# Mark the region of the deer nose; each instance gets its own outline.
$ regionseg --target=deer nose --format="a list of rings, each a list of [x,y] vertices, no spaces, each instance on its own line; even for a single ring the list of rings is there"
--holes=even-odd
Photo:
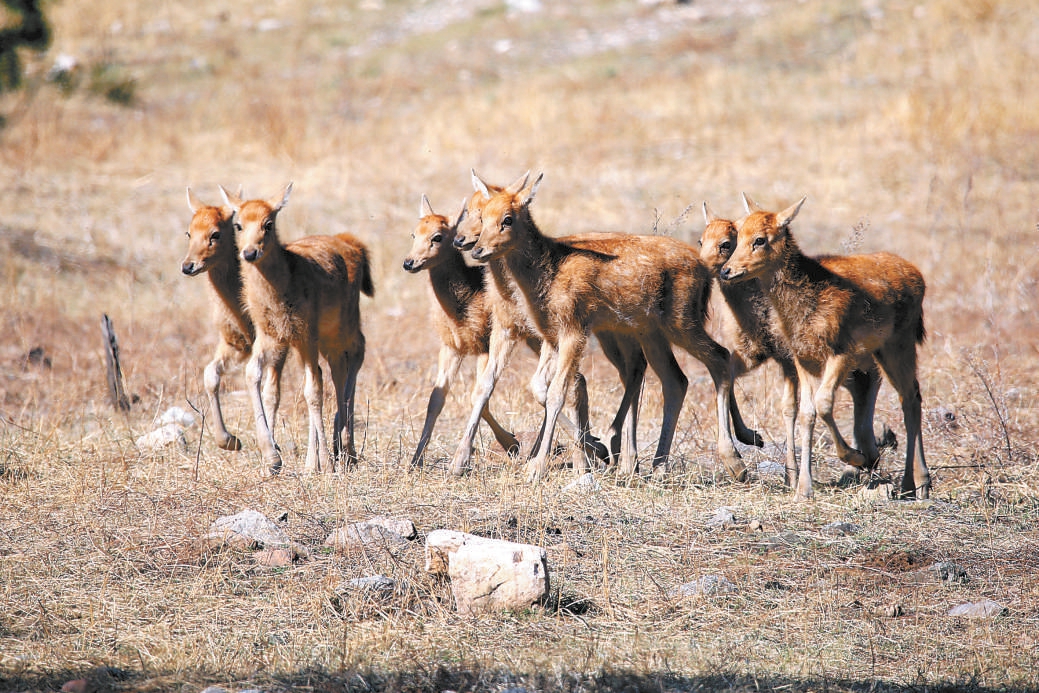
[[[256,261],[259,255],[259,251],[254,247],[250,247],[243,250],[241,254],[243,260],[251,263]]]
[[[731,270],[728,266],[723,266],[719,272],[719,276],[723,279],[729,279],[731,274]]]
[[[194,262],[184,262],[181,269],[183,274],[188,276],[192,276],[195,272],[194,267]]]
[[[414,262],[410,257],[403,262],[403,269],[410,272],[414,266]]]
[[[456,236],[453,242],[454,247],[461,249],[465,246],[465,236]]]

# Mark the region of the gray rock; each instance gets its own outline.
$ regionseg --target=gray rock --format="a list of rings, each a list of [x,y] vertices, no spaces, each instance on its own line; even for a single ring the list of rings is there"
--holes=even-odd
[[[823,526],[820,530],[821,533],[831,536],[850,536],[858,533],[862,531],[862,527],[854,523],[842,522],[833,522]]]
[[[359,578],[355,578],[345,582],[342,587],[347,590],[369,591],[380,592],[393,591],[397,586],[396,581],[388,577],[381,575],[375,575]]]
[[[141,436],[136,439],[135,443],[138,448],[150,450],[157,450],[171,446],[186,449],[187,443],[183,430],[179,424],[173,423],[167,423],[159,428]]]
[[[686,583],[670,591],[668,595],[675,597],[712,596],[737,592],[737,586],[722,576],[710,574],[691,582]]]
[[[590,471],[582,475],[565,486],[562,490],[565,493],[573,492],[586,494],[601,491],[601,486],[594,476]]]
[[[289,548],[294,546],[287,534],[277,525],[261,513],[247,509],[235,515],[218,518],[211,527],[209,533],[203,538],[212,546],[227,545],[238,548],[254,549],[271,548]]]
[[[1006,615],[1009,611],[1005,606],[988,599],[977,602],[961,604],[952,608],[947,614],[950,616],[962,617],[976,619],[993,619],[1000,616]]]
[[[727,506],[722,506],[716,510],[714,515],[706,523],[707,529],[724,529],[733,526],[736,522],[735,509]]]
[[[366,521],[352,524],[334,531],[325,540],[324,544],[345,551],[359,550],[368,547],[381,547],[389,549],[407,544],[408,540],[399,534],[379,524],[375,524]]]
[[[396,534],[409,541],[417,538],[418,534],[415,525],[411,520],[398,518],[393,518],[381,515],[372,517],[365,521],[367,524],[372,525],[380,526]]]

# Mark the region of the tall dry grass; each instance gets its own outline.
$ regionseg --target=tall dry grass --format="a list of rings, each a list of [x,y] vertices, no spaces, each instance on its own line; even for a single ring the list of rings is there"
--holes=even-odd
[[[0,689],[53,689],[97,664],[125,671],[111,686],[130,690],[196,689],[208,685],[418,690],[561,689],[768,689],[1033,688],[1035,651],[1036,390],[1035,131],[1034,37],[1039,23],[1028,2],[697,2],[690,8],[617,2],[550,4],[538,15],[510,15],[499,2],[369,3],[168,3],[155,7],[121,1],[53,4],[55,46],[34,65],[39,78],[62,51],[135,87],[129,106],[109,102],[84,86],[67,96],[43,82],[32,100],[0,102],[13,119],[0,136],[0,320]],[[679,469],[668,483],[627,485],[607,476],[596,496],[563,495],[567,470],[530,489],[507,461],[482,442],[472,477],[447,480],[443,466],[466,415],[470,365],[445,410],[422,471],[401,471],[417,438],[436,362],[423,281],[400,271],[421,192],[447,210],[466,193],[471,165],[489,180],[506,182],[530,167],[547,171],[536,210],[540,226],[557,234],[595,229],[669,233],[694,242],[702,222],[686,208],[707,198],[720,214],[738,214],[740,190],[771,206],[809,194],[797,231],[808,252],[894,250],[920,265],[928,281],[928,342],[921,352],[928,460],[935,476],[935,502],[870,505],[850,491],[823,485],[811,506],[792,506],[777,477],[764,474],[744,488],[719,479],[701,432],[712,408],[705,371],[683,356],[691,383],[676,442]],[[202,402],[201,367],[212,351],[204,280],[181,277],[186,185],[215,202],[217,184],[244,184],[246,195],[270,195],[291,178],[296,191],[279,224],[289,236],[350,230],[372,245],[378,295],[363,306],[369,352],[359,385],[363,462],[347,477],[300,479],[291,449],[285,479],[263,480],[245,397],[228,392],[228,426],[243,435],[247,450],[225,454],[193,428],[187,449],[145,453],[132,443],[167,407]],[[555,594],[547,609],[480,620],[461,619],[450,608],[448,587],[421,574],[420,548],[343,556],[318,548],[332,527],[377,513],[407,515],[425,532],[446,526],[548,546]],[[245,555],[202,550],[197,540],[214,518],[248,506],[286,518],[288,533],[317,551],[314,560],[285,569],[263,569]],[[103,310],[115,321],[134,410],[114,416],[105,397],[98,323]],[[540,416],[524,386],[534,359],[520,354],[495,394],[495,410],[514,431],[533,432]],[[766,367],[736,386],[748,420],[779,444],[778,374]],[[585,363],[599,432],[621,396],[610,368],[594,352]],[[306,422],[296,363],[289,363],[280,438],[304,446]],[[380,571],[407,584],[386,602],[339,592],[342,581]],[[668,590],[705,574],[723,574],[739,591],[720,598],[678,600]],[[983,624],[949,619],[948,606],[984,596],[1009,605],[1009,615]],[[960,586],[918,581],[917,569],[939,560],[957,561],[972,578]],[[661,413],[656,381],[647,384],[640,441],[652,445]],[[738,527],[712,533],[704,523],[721,504],[737,507]],[[898,402],[885,386],[877,416],[901,434]],[[856,522],[863,531],[837,538],[819,531],[835,520]],[[820,479],[835,479],[840,469],[825,453]],[[881,461],[885,474],[901,468],[894,450]],[[29,358],[38,346],[51,365]]]

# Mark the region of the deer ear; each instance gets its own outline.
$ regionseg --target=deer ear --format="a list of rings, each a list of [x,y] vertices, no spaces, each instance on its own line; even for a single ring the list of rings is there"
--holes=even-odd
[[[507,187],[504,191],[509,195],[516,195],[525,188],[531,172],[528,171]]]
[[[203,205],[194,194],[190,187],[187,187],[187,201],[190,209],[193,214],[199,210]]]
[[[489,191],[488,186],[477,174],[474,169],[471,169],[471,177],[474,188],[474,191],[481,193],[485,199],[490,199],[491,195]]]
[[[705,200],[703,203],[703,212],[705,224],[709,224],[718,218],[714,214],[710,209],[708,204]]]
[[[420,212],[419,217],[420,219],[426,216],[434,215],[435,214],[427,197],[424,193],[421,197],[420,208]]]
[[[745,210],[749,214],[754,212],[758,212],[763,211],[746,193],[741,193],[741,195]]]
[[[777,228],[782,229],[786,229],[796,216],[806,200],[807,196],[803,196],[798,202],[777,214],[776,217]]]
[[[243,202],[239,194],[234,194],[230,193],[222,186],[218,186],[222,197],[226,205],[236,212],[239,211]]]
[[[527,195],[524,201],[524,206],[529,206],[533,201],[545,174],[540,173],[531,186]]]
[[[291,191],[292,191],[293,183],[289,182],[286,186],[280,201],[276,201],[278,198],[272,198],[269,203],[275,213],[278,212],[285,207],[289,199]]]
[[[467,215],[468,209],[468,199],[463,197],[460,210],[456,220],[455,225],[457,226],[464,220]]]

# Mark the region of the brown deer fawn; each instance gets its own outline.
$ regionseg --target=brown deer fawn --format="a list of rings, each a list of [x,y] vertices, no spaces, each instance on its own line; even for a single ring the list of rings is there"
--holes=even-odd
[[[289,348],[297,350],[305,370],[304,394],[310,418],[305,473],[322,471],[329,458],[322,417],[323,383],[318,357],[320,353],[328,361],[338,406],[333,425],[335,462],[355,463],[354,407],[357,376],[364,359],[365,339],[361,329],[359,294],[374,296],[367,247],[351,234],[309,236],[283,245],[277,235],[276,216],[287,203],[293,185],[289,182],[280,198],[244,200],[220,187],[226,203],[234,210],[237,240],[240,251],[244,302],[255,326],[255,342],[246,369],[262,455],[275,475],[282,465],[260,389],[260,376],[269,363],[284,359]]]
[[[245,362],[249,357],[255,334],[254,328],[242,302],[242,285],[238,252],[230,207],[205,205],[197,198],[189,187],[187,191],[187,198],[192,217],[187,233],[189,247],[181,266],[182,274],[194,276],[206,272],[210,282],[214,321],[219,339],[214,357],[204,368],[204,383],[214,417],[216,443],[223,449],[235,451],[242,449],[240,440],[226,429],[219,396],[222,375],[229,366]],[[281,373],[284,363],[283,359],[270,365],[265,373],[263,396],[273,425],[279,402]]]
[[[900,494],[904,497],[928,498],[931,481],[924,457],[921,433],[921,396],[917,373],[917,347],[926,335],[923,320],[924,278],[913,264],[891,253],[830,257],[824,262],[803,255],[789,227],[806,198],[777,213],[763,211],[744,195],[749,214],[737,223],[737,245],[718,275],[724,284],[759,280],[776,314],[778,327],[793,356],[800,385],[801,456],[796,497],[805,500],[812,496],[811,469],[813,430],[817,414],[830,431],[839,459],[858,468],[870,463],[865,454],[849,447],[836,426],[832,411],[836,389],[864,359],[872,356],[900,396],[906,432],[906,459]]]
[[[414,467],[421,464],[424,452],[430,440],[437,419],[442,411],[451,382],[456,375],[465,356],[477,356],[477,375],[486,369],[491,328],[491,316],[484,285],[484,267],[467,265],[460,252],[453,244],[460,215],[455,222],[434,212],[427,197],[422,195],[419,222],[413,233],[412,248],[402,265],[409,273],[428,272],[431,299],[431,317],[442,344],[439,352],[437,373],[420,439],[411,462]],[[518,454],[519,444],[515,436],[501,426],[484,403],[481,413],[499,444],[510,454]]]
[[[550,346],[546,348],[530,323],[522,307],[523,300],[516,287],[505,279],[504,271],[489,271],[485,283],[492,314],[492,328],[489,346],[488,367],[478,379],[474,395],[474,407],[467,426],[466,435],[456,453],[456,462],[468,455],[467,446],[471,447],[471,438],[479,421],[479,404],[486,403],[493,391],[496,382],[508,361],[517,338],[524,337],[533,350],[538,344],[540,351],[539,365],[531,382],[531,387],[540,403],[545,406],[550,381],[555,367],[555,353]],[[619,462],[620,474],[634,474],[637,461],[635,431],[637,423],[638,403],[646,365],[646,361],[638,342],[628,336],[601,331],[596,333],[604,354],[620,374],[624,390],[621,402],[609,431],[609,457]],[[472,180],[475,189],[459,222],[454,244],[458,249],[471,250],[479,238],[482,221],[482,209],[493,193],[504,189],[486,183],[472,170]],[[559,420],[570,429],[587,430],[587,412],[584,376],[579,371],[574,376],[575,406],[580,425],[575,427],[562,415]],[[545,430],[544,422],[530,454],[539,449]],[[594,437],[588,436],[593,444],[585,446],[585,451],[600,455]],[[586,466],[584,460],[578,460],[577,469],[582,470]],[[582,237],[571,237],[577,245],[582,242]],[[500,261],[492,260],[486,267],[493,267]]]
[[[733,319],[726,324],[727,341],[732,347],[734,378],[738,378],[769,360],[774,360],[780,367],[784,380],[783,412],[786,423],[786,486],[794,487],[797,481],[796,449],[797,390],[798,382],[794,357],[783,338],[777,315],[759,281],[754,279],[739,283],[719,282],[719,288]],[[857,447],[866,457],[866,468],[872,470],[879,458],[879,448],[873,430],[873,416],[881,376],[872,356],[865,356],[842,384],[852,394],[854,410],[854,439]],[[737,230],[734,222],[714,215],[705,201],[703,207],[705,227],[700,243],[700,257],[715,277],[731,256],[737,244]],[[732,414],[734,428],[738,430],[742,424],[734,396]],[[849,480],[858,474],[858,468],[848,466],[842,479]],[[818,260],[825,266],[830,258],[822,257]]]
[[[547,395],[545,431],[536,455],[528,464],[528,477],[534,482],[544,474],[559,411],[591,332],[605,330],[637,340],[647,361],[661,380],[664,398],[664,413],[661,433],[653,463],[665,469],[688,382],[672,352],[672,344],[679,345],[706,365],[715,384],[717,411],[717,453],[735,479],[745,479],[746,471],[733,444],[729,415],[732,382],[730,353],[708,335],[704,327],[712,278],[694,248],[668,237],[609,234],[578,246],[543,235],[534,222],[529,211],[543,176],[528,186],[528,175],[524,177],[489,198],[483,208],[481,234],[471,252],[474,259],[489,263],[496,280],[515,285],[527,316],[554,351],[556,364]]]

